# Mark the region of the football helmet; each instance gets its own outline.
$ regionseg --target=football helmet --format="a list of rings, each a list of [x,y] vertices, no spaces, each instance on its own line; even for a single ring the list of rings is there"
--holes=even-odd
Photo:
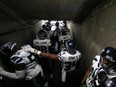
[[[47,34],[45,30],[40,30],[38,33],[38,37],[39,39],[43,39],[47,38]]]
[[[57,28],[59,26],[59,22],[55,22],[57,23],[55,24]]]
[[[1,44],[0,49],[0,51],[3,55],[7,56],[11,56],[13,52],[13,49],[16,45],[16,43],[9,41],[6,42]]]
[[[46,25],[44,23],[42,26],[42,29],[45,29],[46,27]]]
[[[116,63],[116,49],[112,47],[108,47],[104,48],[101,52],[101,56],[103,59],[107,59],[108,61],[112,63]]]
[[[76,45],[74,41],[75,40],[69,40],[67,41],[66,42],[66,46],[65,44],[66,50],[70,53],[74,53],[76,49]]]

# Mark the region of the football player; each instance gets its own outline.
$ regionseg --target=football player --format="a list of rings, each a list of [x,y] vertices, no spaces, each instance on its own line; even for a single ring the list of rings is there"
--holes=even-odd
[[[80,52],[76,50],[76,45],[74,41],[72,40],[70,40],[66,42],[66,48],[61,51],[58,55],[54,54],[45,53],[40,51],[33,48],[28,48],[27,50],[40,56],[42,56],[47,57],[52,59],[61,61],[62,65],[62,82],[68,82],[66,81],[70,80],[69,83],[71,80],[72,76],[69,76],[68,78],[70,79],[67,79],[67,76],[66,74],[72,72],[76,70],[76,65],[79,60],[81,56],[81,53]]]
[[[49,21],[45,23],[46,25],[46,26],[45,30],[49,32],[51,29],[51,25],[50,21]]]
[[[59,37],[59,22],[56,22],[55,24],[56,28],[53,32],[52,37],[51,35],[52,46],[56,49],[54,50],[58,53],[60,50]]]
[[[95,56],[95,58],[94,58],[91,66],[87,71],[81,83],[84,83],[86,79],[86,83],[87,87],[99,87],[99,86],[103,80],[107,75],[115,74],[116,64],[116,49],[112,47],[107,47],[105,48],[101,51],[100,55]]]
[[[47,33],[47,38],[50,38],[51,36],[51,27],[48,22],[45,26],[45,24],[42,25],[42,29]]]
[[[49,38],[47,38],[47,35],[46,31],[42,30],[41,29],[38,33],[38,38],[33,40],[33,46],[37,49],[43,52],[48,52],[49,54],[49,47],[51,46],[51,42]]]
[[[72,38],[69,28],[68,30],[66,29],[61,29],[59,35],[59,42],[61,45],[60,46],[60,50],[61,50],[65,47],[66,41],[69,41],[67,40],[72,39]]]
[[[48,83],[46,81],[44,76],[43,71],[40,64],[37,63],[36,58],[34,54],[27,51],[25,50],[30,47],[30,45],[26,45],[21,47],[22,48],[18,48],[18,45],[17,47],[16,43],[9,41],[0,46],[0,52],[5,55],[9,57],[9,59],[12,63],[13,65],[14,63],[15,72],[10,72],[5,70],[5,68],[4,70],[2,66],[0,66],[0,75],[5,76],[12,79],[22,79],[24,78],[29,81],[34,79],[39,86],[44,87],[48,87]]]
[[[47,34],[45,30],[40,30],[38,34],[38,38],[33,40],[33,45],[35,48],[43,52],[52,53],[54,51],[53,47],[51,46],[51,40],[49,38],[47,38]],[[46,74],[48,69],[49,69],[49,73],[50,73],[50,79],[52,79],[53,78],[53,74],[52,74],[52,61],[50,59],[48,60],[47,59],[40,62],[43,64],[44,70],[45,68],[48,68],[46,69]],[[44,67],[46,65],[47,67]],[[51,69],[51,72],[50,72]],[[45,62],[45,61],[47,61]],[[44,61],[44,62],[43,62]],[[50,68],[50,69],[49,68]]]

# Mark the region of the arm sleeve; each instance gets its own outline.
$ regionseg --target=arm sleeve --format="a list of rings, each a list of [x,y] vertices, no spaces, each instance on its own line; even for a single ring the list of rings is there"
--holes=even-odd
[[[1,75],[5,76],[12,79],[23,79],[25,76],[25,70],[15,71],[15,73],[8,72],[4,70],[1,72]]]

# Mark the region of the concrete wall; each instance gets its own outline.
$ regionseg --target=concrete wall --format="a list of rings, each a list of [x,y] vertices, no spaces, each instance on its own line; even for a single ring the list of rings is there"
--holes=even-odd
[[[85,21],[85,22],[80,25],[72,23],[70,23],[72,30],[74,38],[77,42],[78,48],[82,53],[81,64],[80,71],[83,78],[84,73],[86,70],[91,64],[92,60],[95,55],[100,53],[101,49],[102,49],[107,46],[111,46],[116,48],[116,9],[115,11],[116,7],[116,2],[115,0],[111,0],[108,2],[103,4],[95,9],[94,10]]]
[[[22,24],[17,21],[19,20],[15,20],[11,17],[10,17],[2,12],[0,12],[0,43],[4,41],[8,41],[9,40],[16,42],[20,45],[27,44],[27,43],[32,44],[32,41],[34,37],[35,39],[35,34],[37,34],[37,33],[40,28],[40,22],[39,22],[34,25],[30,25],[26,23]]]

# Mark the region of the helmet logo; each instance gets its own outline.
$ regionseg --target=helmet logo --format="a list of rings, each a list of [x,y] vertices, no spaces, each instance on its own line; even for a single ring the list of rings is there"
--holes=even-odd
[[[109,53],[110,51],[109,50],[105,53]]]

